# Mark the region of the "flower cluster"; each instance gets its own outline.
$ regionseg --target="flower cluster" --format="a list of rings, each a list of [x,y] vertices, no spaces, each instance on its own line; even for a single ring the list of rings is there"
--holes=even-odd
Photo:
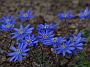
[[[12,49],[12,51],[14,47],[14,52],[10,53],[9,52],[9,56],[13,56],[12,57],[10,60],[10,61],[14,61],[14,62],[18,61],[22,61],[24,56],[26,56],[29,49],[25,47],[31,46],[30,47],[37,45],[38,43],[37,37],[35,37],[32,33],[32,32],[34,28],[32,27],[30,27],[29,23],[24,29],[23,25],[20,25],[20,29],[16,28],[14,28],[14,32],[10,34],[14,35],[11,37],[14,38],[17,40],[18,44],[18,48],[17,50],[14,46]]]
[[[53,49],[56,54],[61,54],[59,53],[63,54],[64,57],[65,55],[66,54],[71,54],[77,51],[77,50],[81,51],[79,50],[83,50],[84,43],[86,42],[86,38],[82,37],[81,34],[83,33],[79,32],[78,35],[74,35],[74,36],[67,38],[69,39],[63,38],[59,40],[61,40],[59,44],[59,41],[54,47],[53,45],[54,48]]]
[[[42,25],[40,24],[38,28],[39,28],[38,31],[38,36],[39,42],[43,44],[44,45],[51,45],[53,49],[53,51],[57,54],[63,54],[64,57],[66,53],[67,54],[70,54],[74,52],[74,51],[79,49],[79,50],[83,49],[84,44],[82,43],[86,42],[86,38],[84,38],[80,35],[82,35],[81,31],[80,33],[77,34],[79,35],[73,35],[73,36],[68,38],[67,40],[66,37],[57,36],[56,38],[54,35],[54,31],[53,27],[56,28],[53,26],[53,24],[52,27],[51,27],[51,26],[45,23],[46,24]],[[47,25],[48,27],[45,26]],[[52,29],[52,30],[50,29],[52,28]],[[42,28],[42,26],[43,26],[43,27]]]
[[[57,17],[62,20],[70,19],[75,18],[74,14],[70,11],[66,12],[60,13],[58,13]],[[87,6],[85,10],[81,10],[79,14],[76,16],[80,17],[78,18],[82,20],[89,19],[90,17],[90,11]]]
[[[29,25],[28,23],[26,27],[25,28],[23,23],[22,25],[21,23],[20,28],[16,28],[15,26],[16,22],[16,20],[22,20],[20,21],[24,22],[31,19],[32,17],[33,19],[32,12],[29,10],[25,11],[27,12],[21,11],[20,11],[18,16],[19,17],[15,18],[12,16],[8,16],[2,17],[2,19],[0,21],[0,30],[6,32],[10,32],[8,31],[12,32],[11,35],[12,35],[12,39],[16,39],[17,43],[17,46],[19,47],[14,47],[13,45],[10,49],[14,52],[9,53],[8,56],[12,56],[11,57],[10,61],[14,61],[14,62],[18,61],[22,61],[24,59],[22,58],[28,55],[27,53],[29,50],[29,48],[26,48],[29,46],[30,47],[38,45],[38,43],[37,36],[33,34],[32,34],[34,27],[31,27],[30,23]]]
[[[29,24],[28,23],[26,27],[25,28],[23,22],[20,26],[20,28],[16,28],[15,26],[16,22],[16,18],[15,18],[12,16],[8,17],[7,15],[6,17],[2,17],[2,19],[0,21],[0,27],[1,31],[6,31],[4,32],[11,31],[12,31],[11,36],[12,34],[12,39],[16,39],[17,43],[17,45],[18,47],[11,46],[11,48],[10,48],[13,52],[8,53],[8,56],[12,56],[11,57],[10,61],[14,61],[14,62],[18,61],[22,61],[24,59],[22,58],[28,55],[28,51],[29,51],[31,47],[38,46],[38,44],[41,44],[45,46],[51,46],[52,50],[53,48],[53,53],[58,54],[62,54],[64,56],[67,54],[74,54],[74,52],[78,50],[82,50],[85,42],[86,42],[86,38],[82,37],[82,32],[80,32],[76,35],[74,34],[71,36],[67,38],[68,37],[57,36],[56,37],[55,32],[57,28],[57,24],[52,23],[50,24],[46,23],[42,24],[39,24],[36,30],[37,30],[37,34],[35,34],[33,33],[34,27],[33,27]],[[24,11],[20,11],[19,13],[19,17],[18,15],[17,20],[22,20],[20,21],[24,22],[31,19],[32,17],[33,19],[32,12],[29,10],[25,12]],[[71,11],[67,11],[69,12],[60,13],[59,12],[58,17],[63,20],[67,19],[71,19],[75,17],[74,16],[72,12]],[[81,11],[79,15],[80,19],[86,19],[90,17],[90,9],[89,11],[87,7],[85,10],[86,11]]]
[[[83,44],[84,46],[83,42],[86,42],[86,38],[84,38],[80,35],[83,33],[79,32],[81,33],[78,33],[78,35],[73,35],[73,37],[70,37],[67,39],[64,37],[59,36],[55,37],[54,34],[54,29],[52,28],[53,26],[55,28],[52,24],[52,27],[51,26],[45,23],[46,24],[42,25],[40,24],[38,28],[38,36],[39,42],[45,45],[51,45],[53,49],[53,51],[57,54],[61,54],[59,53],[63,54],[64,57],[66,53],[69,54],[73,53],[74,51],[80,49],[80,50],[83,49]],[[46,27],[47,26],[49,27]],[[51,31],[51,29],[52,29],[52,30]]]
[[[44,23],[46,24],[39,24],[37,29],[38,33],[38,38],[39,42],[40,42],[45,45],[51,45],[51,40],[54,36],[54,31],[56,27],[56,24],[48,24]]]

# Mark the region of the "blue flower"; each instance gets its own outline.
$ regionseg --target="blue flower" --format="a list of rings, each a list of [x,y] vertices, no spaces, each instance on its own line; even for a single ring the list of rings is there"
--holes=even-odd
[[[82,37],[82,33],[80,31],[76,36],[74,35],[75,36],[71,38],[71,40],[73,44],[73,46],[77,49],[81,49],[79,50],[83,49],[84,44],[82,43],[86,42],[86,38]]]
[[[20,29],[16,28],[14,28],[15,32],[11,34],[13,34],[13,37],[11,38],[16,38],[18,40],[22,39],[26,36],[31,34],[33,29],[35,28],[31,27],[30,27],[29,23],[24,29],[23,25],[20,25]]]
[[[54,47],[55,47],[60,44],[62,44],[65,40],[66,42],[65,37],[55,37],[51,39],[52,45]]]
[[[60,19],[63,20],[67,19],[71,19],[75,17],[74,16],[72,12],[70,11],[66,12],[60,13],[56,16]]]
[[[83,43],[74,43],[72,44],[74,48],[75,47],[76,50],[82,50],[84,45]]]
[[[5,32],[13,30],[14,26],[14,24],[9,23],[7,24],[2,24],[1,26],[1,30],[3,31],[7,31]]]
[[[79,16],[81,20],[85,19],[89,19],[90,17],[90,11],[87,6],[86,9],[84,11],[80,11],[80,12]]]
[[[46,24],[39,24],[37,29],[38,31],[47,30],[47,29],[51,31],[51,30],[54,31],[57,27],[57,25],[55,24],[50,24],[44,23]]]
[[[84,37],[82,37],[82,32],[80,32],[76,35],[72,35],[70,38],[71,41],[78,43],[85,43],[86,42],[86,38]]]
[[[51,31],[45,30],[47,31],[42,31],[38,32],[38,36],[39,42],[40,42],[45,45],[51,45],[51,40],[54,36],[53,31]]]
[[[30,10],[27,10],[25,13],[22,9],[19,13],[18,19],[19,18],[22,22],[26,22],[24,21],[29,20],[33,18],[32,13]]]
[[[86,42],[86,38],[82,37],[82,32],[80,32],[75,36],[74,37],[77,42],[77,43],[81,42],[83,42],[81,43]]]
[[[38,45],[38,41],[36,36],[35,38],[35,35],[30,35],[32,36],[28,35],[27,35],[24,40],[21,41],[24,43],[25,43],[31,47],[37,45]]]
[[[27,56],[27,52],[30,50],[27,48],[27,44],[19,43],[18,42],[18,47],[16,49],[13,45],[10,49],[14,52],[9,53],[8,56],[11,56],[10,63],[12,61],[16,62],[17,61],[22,61],[23,59],[23,57]]]
[[[68,41],[62,42],[62,44],[58,44],[56,48],[55,46],[53,49],[56,54],[61,54],[59,53],[63,54],[64,57],[66,53],[69,54],[73,53],[71,52],[76,48],[72,47],[72,44],[70,40]]]
[[[7,31],[5,32],[13,30],[14,26],[16,23],[16,18],[15,18],[12,16],[8,17],[7,15],[6,17],[2,17],[2,20],[0,20],[1,24],[1,27],[0,27],[2,31]]]
[[[3,16],[1,20],[0,21],[1,22],[3,23],[1,24],[6,24],[11,23],[12,24],[16,24],[16,18],[15,18],[12,16]]]

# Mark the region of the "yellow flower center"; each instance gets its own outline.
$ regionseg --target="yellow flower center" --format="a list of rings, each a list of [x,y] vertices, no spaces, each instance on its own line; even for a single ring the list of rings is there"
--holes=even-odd
[[[20,30],[20,34],[23,34],[23,30]]]
[[[25,13],[25,14],[22,15],[25,17],[29,16]]]
[[[11,20],[7,19],[6,18],[6,22],[9,22]]]
[[[66,19],[67,15],[67,14],[65,14],[64,16]]]
[[[26,41],[29,43],[32,41],[28,40]]]
[[[48,28],[49,26],[50,25],[46,25],[45,28]]]
[[[7,28],[10,28],[11,26],[12,25],[8,25]]]
[[[57,42],[57,38],[53,38],[53,41],[56,42]]]
[[[66,45],[64,44],[62,44],[62,48],[65,49],[66,47]]]
[[[85,16],[88,16],[88,13],[86,11]]]
[[[21,53],[20,49],[17,49],[18,54],[22,54]]]
[[[49,37],[46,35],[44,35],[43,38],[47,39]]]

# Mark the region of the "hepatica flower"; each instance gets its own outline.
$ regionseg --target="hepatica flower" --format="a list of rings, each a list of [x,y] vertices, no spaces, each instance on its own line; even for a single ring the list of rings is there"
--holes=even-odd
[[[83,49],[84,44],[82,43],[86,42],[86,38],[82,37],[82,33],[80,31],[76,36],[74,36],[72,40],[73,46],[77,49],[81,49],[79,50]]]
[[[11,23],[16,24],[16,18],[15,18],[12,16],[3,16],[1,20],[0,21],[1,22],[4,24],[6,24]]]
[[[0,20],[1,24],[1,30],[3,31],[7,31],[5,32],[13,30],[14,26],[16,23],[16,18],[12,17],[14,16],[10,16],[8,17],[7,15],[6,17],[2,17],[2,20]]]
[[[83,19],[81,20],[85,19],[89,19],[90,17],[90,11],[87,6],[86,9],[82,11],[81,10],[79,15],[80,19]]]
[[[57,45],[62,44],[65,40],[66,42],[65,37],[55,37],[51,39],[51,42],[53,47],[57,47]]]
[[[22,9],[19,13],[18,20],[19,18],[22,22],[26,22],[24,21],[29,20],[33,18],[32,13],[30,10],[27,10],[25,13]]]
[[[82,32],[79,32],[75,37],[74,35],[74,39],[78,42],[76,43],[83,42],[81,43],[86,42],[86,38],[84,37],[82,37]]]
[[[51,31],[51,30],[54,31],[57,27],[57,25],[55,24],[50,24],[44,23],[46,24],[39,24],[37,29],[38,31],[47,30],[47,29]]]
[[[56,48],[55,46],[53,49],[54,50],[56,54],[62,54],[64,57],[66,53],[69,54],[73,53],[71,52],[76,48],[72,47],[72,44],[70,40],[69,41],[63,42],[61,43],[63,44],[58,44]]]
[[[1,30],[3,31],[7,31],[5,32],[13,30],[14,26],[14,24],[13,24],[7,23],[9,24],[2,24],[1,26]]]
[[[74,16],[72,12],[70,11],[66,12],[60,13],[56,16],[60,19],[63,20],[68,19],[72,19]]]
[[[31,47],[37,45],[38,45],[38,41],[36,36],[34,35],[29,36],[31,35],[27,35],[23,41],[21,42],[25,43]]]
[[[20,25],[20,29],[16,28],[14,28],[15,32],[11,34],[13,34],[13,37],[11,38],[16,38],[18,40],[22,39],[26,36],[31,34],[33,29],[35,28],[31,27],[30,27],[29,23],[24,29],[23,25]]]
[[[53,31],[51,31],[45,30],[47,31],[42,31],[38,32],[38,38],[41,43],[45,45],[51,45],[51,40],[54,36]]]
[[[27,44],[19,43],[17,48],[13,46],[10,48],[13,52],[9,53],[8,56],[11,56],[10,63],[12,61],[16,62],[17,61],[22,61],[23,59],[23,57],[27,56],[27,52],[30,50],[27,48]]]

